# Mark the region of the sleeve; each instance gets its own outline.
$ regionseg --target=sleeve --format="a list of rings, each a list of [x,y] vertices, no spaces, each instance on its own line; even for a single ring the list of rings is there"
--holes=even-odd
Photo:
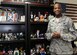
[[[68,20],[68,25],[67,23],[68,29],[68,33],[63,33],[61,34],[61,38],[66,41],[70,41],[68,42],[75,40],[77,36],[77,32],[76,31],[72,20],[71,19],[70,17]]]
[[[45,35],[48,40],[52,40],[51,39],[53,35],[53,34],[51,30],[51,24],[50,26],[51,22],[49,22],[48,25],[47,30],[45,34]]]

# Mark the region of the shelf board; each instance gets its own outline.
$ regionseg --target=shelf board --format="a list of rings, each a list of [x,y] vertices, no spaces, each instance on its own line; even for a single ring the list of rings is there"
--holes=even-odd
[[[24,2],[31,5],[40,6],[48,7],[48,4],[41,3],[35,2]]]
[[[31,40],[42,40],[46,38],[44,38],[31,38]]]
[[[47,39],[43,38],[31,38],[31,41],[40,41],[38,42],[43,41],[49,41]]]
[[[48,22],[29,22],[32,24],[48,24]]]
[[[5,4],[12,5],[25,5],[25,3],[23,2],[14,2],[6,1],[2,1],[1,4]]]
[[[24,25],[26,23],[24,22],[0,22],[0,25],[3,24],[1,25],[6,24],[4,25],[8,24],[12,24],[10,25],[15,24],[13,25],[17,24],[18,25],[19,24]]]
[[[48,7],[48,4],[46,4],[35,2],[16,2],[6,1],[2,1],[1,4],[5,4],[14,5],[23,5],[28,4],[37,6],[41,6]]]
[[[48,40],[44,38],[45,39],[42,39],[38,38],[40,39],[35,38],[31,38],[30,41],[32,43],[50,43],[50,41],[48,41]]]
[[[4,40],[6,41],[0,41],[0,43],[13,43],[24,42],[26,40],[8,40],[10,41]]]

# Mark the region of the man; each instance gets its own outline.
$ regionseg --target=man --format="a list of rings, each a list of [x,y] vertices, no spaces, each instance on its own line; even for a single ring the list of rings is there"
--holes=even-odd
[[[49,50],[50,50],[51,55],[72,55],[73,53],[73,49],[71,43],[71,41],[75,40],[77,35],[73,25],[73,23],[71,19],[72,18],[70,18],[66,16],[62,15],[62,11],[61,4],[59,3],[55,3],[54,5],[54,9],[53,10],[55,14],[55,17],[51,18],[50,22],[49,20],[47,31],[46,34],[46,38],[51,41]]]

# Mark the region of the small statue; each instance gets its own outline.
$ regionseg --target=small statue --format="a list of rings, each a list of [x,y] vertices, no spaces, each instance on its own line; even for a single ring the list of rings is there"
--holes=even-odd
[[[18,48],[15,48],[14,53],[14,55],[19,55],[19,51]]]

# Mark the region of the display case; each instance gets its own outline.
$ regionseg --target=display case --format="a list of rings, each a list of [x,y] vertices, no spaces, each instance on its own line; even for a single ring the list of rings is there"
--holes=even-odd
[[[42,54],[49,55],[49,51],[48,48],[49,50],[50,41],[47,40],[45,36],[45,35],[47,28],[47,26],[49,21],[48,17],[51,15],[52,17],[54,14],[52,8],[53,10],[53,7],[46,4],[42,4],[38,3],[37,4],[33,3],[35,4],[31,3],[33,4],[28,4],[28,39],[29,45],[28,43],[29,49],[28,51],[30,55],[38,55]]]
[[[51,16],[55,15],[54,14],[53,11],[53,7],[48,4],[49,2],[49,0],[44,0],[42,1],[47,1],[47,3],[34,2],[37,0],[32,1],[32,0],[31,1],[33,2],[30,2],[30,0],[27,2],[15,2],[7,1],[9,2],[5,1],[1,2],[0,11],[0,45],[1,49],[0,50],[0,54],[4,53],[7,54],[14,54],[12,55],[18,54],[23,55],[21,54],[28,55],[33,55],[31,54],[35,55],[33,54],[37,55],[44,54],[49,55],[49,51],[48,48],[49,50],[50,41],[47,40],[45,36],[46,30],[47,30],[47,26],[49,21],[48,17]],[[38,0],[41,1],[43,0]]]
[[[27,49],[27,45],[26,47],[27,43],[27,4],[23,3],[11,2],[1,2],[0,9],[0,48],[1,46],[0,50],[0,54],[8,55],[12,54],[11,55],[21,54],[19,55],[24,54],[26,55]]]

